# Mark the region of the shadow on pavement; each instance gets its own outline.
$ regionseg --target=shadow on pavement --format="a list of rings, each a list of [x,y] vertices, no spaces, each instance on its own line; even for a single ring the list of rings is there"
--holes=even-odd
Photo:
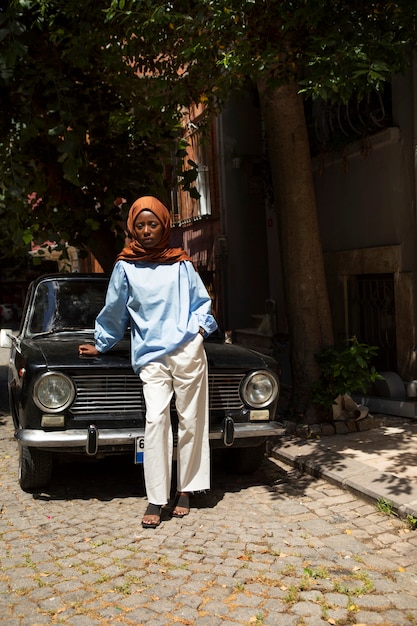
[[[33,493],[33,498],[47,501],[56,500],[84,500],[97,499],[101,501],[109,501],[120,498],[146,498],[142,466],[133,464],[129,456],[118,456],[90,462],[74,459],[61,461],[55,465],[52,482],[40,492]],[[260,469],[251,475],[240,476],[226,473],[220,465],[216,465],[216,455],[214,455],[212,475],[212,488],[207,493],[196,493],[192,500],[192,507],[196,509],[214,508],[223,498],[226,493],[236,493],[253,488],[265,487],[271,499],[284,499],[295,491],[300,495],[316,479],[306,475],[295,477],[296,472],[287,472],[266,457]],[[172,498],[173,500],[176,488],[172,488]],[[169,515],[169,505],[165,514]]]
[[[32,492],[34,499],[48,500],[95,499],[102,501],[109,501],[115,498],[144,497],[145,493],[143,479],[143,471],[141,466],[134,464],[130,456],[117,456],[96,460],[87,460],[83,457],[67,455],[63,455],[55,457],[51,482],[41,492]]]
[[[415,469],[417,425],[415,421],[399,418],[383,416],[380,424],[370,431],[331,436],[315,440],[303,440],[295,438],[286,441],[277,449],[278,457],[284,457],[288,448],[294,464],[300,473],[307,472],[317,477],[324,477],[333,482],[348,481],[378,491],[383,488],[390,497],[402,498],[415,495]],[[360,490],[366,493],[366,489]]]

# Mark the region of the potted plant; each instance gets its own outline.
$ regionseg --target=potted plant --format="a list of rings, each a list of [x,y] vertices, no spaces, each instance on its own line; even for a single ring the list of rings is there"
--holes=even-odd
[[[354,336],[340,344],[325,348],[315,357],[321,368],[321,375],[318,381],[312,385],[312,398],[315,405],[328,413],[332,410],[334,419],[346,410],[352,410],[354,403],[350,397],[352,393],[360,391],[365,392],[370,385],[377,380],[384,380],[371,363],[378,351],[378,347],[362,343]]]

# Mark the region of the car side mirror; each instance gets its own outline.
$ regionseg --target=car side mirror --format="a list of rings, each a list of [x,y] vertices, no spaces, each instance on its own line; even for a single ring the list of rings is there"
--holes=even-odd
[[[3,348],[11,348],[12,346],[12,329],[8,329],[4,328],[0,330],[0,347]]]

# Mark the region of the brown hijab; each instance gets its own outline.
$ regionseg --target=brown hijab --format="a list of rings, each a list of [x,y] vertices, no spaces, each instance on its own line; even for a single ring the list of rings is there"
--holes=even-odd
[[[171,248],[169,245],[169,238],[171,226],[171,218],[168,210],[156,197],[150,196],[143,196],[136,200],[130,208],[127,220],[127,227],[129,232],[129,236],[134,236],[134,224],[139,214],[144,210],[150,210],[159,220],[163,227],[163,236],[158,246],[150,249],[146,249],[135,239],[119,253],[116,260],[135,261],[143,261],[159,263],[172,263],[184,260],[192,261],[185,251],[181,248]]]

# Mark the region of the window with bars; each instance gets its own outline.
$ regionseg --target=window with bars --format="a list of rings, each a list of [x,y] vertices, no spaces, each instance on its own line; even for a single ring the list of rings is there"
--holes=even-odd
[[[396,325],[394,279],[393,274],[365,274],[350,277],[348,285],[349,332],[350,336],[356,335],[361,342],[380,347],[374,365],[381,371],[396,371],[397,367],[396,348]]]
[[[371,91],[363,99],[359,100],[353,95],[346,104],[334,104],[319,98],[313,101],[310,99],[305,102],[305,110],[309,133],[311,151],[313,156],[328,151],[340,151],[351,142],[362,140],[388,127],[393,125],[392,102],[392,91],[391,86],[388,82],[381,91]]]

